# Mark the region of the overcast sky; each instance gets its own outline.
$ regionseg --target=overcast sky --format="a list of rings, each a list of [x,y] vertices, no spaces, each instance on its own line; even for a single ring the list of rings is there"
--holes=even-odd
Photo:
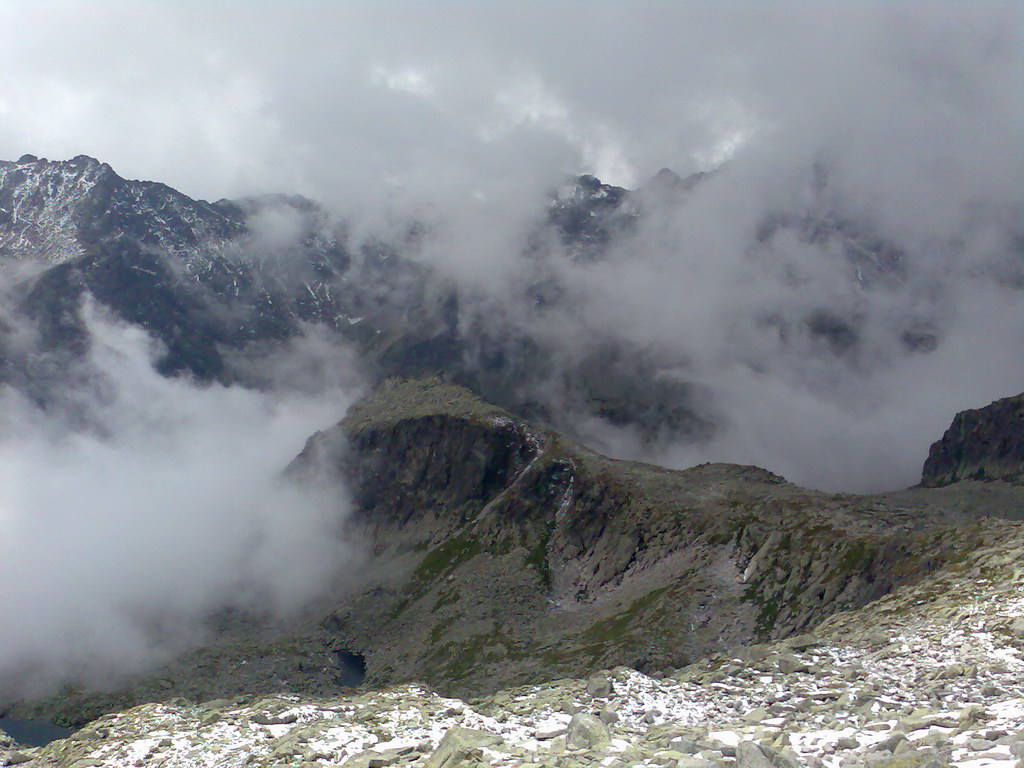
[[[628,186],[668,165],[681,173],[713,167],[738,152],[811,156],[822,151],[856,158],[862,175],[878,182],[967,184],[1002,191],[1020,181],[1021,4],[1014,2],[823,3],[475,2],[58,2],[0,1],[0,156],[12,159],[25,152],[57,159],[83,153],[103,158],[128,178],[160,179],[191,195],[214,199],[259,191],[302,191],[321,199],[347,201],[409,191],[506,187],[549,178],[552,173],[587,171]]]

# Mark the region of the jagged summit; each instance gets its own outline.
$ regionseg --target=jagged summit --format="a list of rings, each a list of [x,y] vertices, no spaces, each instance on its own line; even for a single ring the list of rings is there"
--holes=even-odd
[[[693,190],[696,186],[709,177],[711,173],[701,171],[690,174],[684,178],[674,171],[666,167],[661,169],[638,189],[638,193],[651,199],[666,199],[677,202],[682,195]]]
[[[88,217],[87,210],[94,200],[104,197],[113,181],[113,173],[110,168],[84,156],[61,162],[52,162],[25,155],[16,163],[0,162],[0,254],[21,258],[38,258],[57,264],[79,256],[85,251],[80,229]]]
[[[983,408],[967,410],[957,414],[943,437],[931,446],[922,473],[922,485],[932,487],[945,486],[962,480],[1003,481],[1024,485],[1024,394],[998,400]]]
[[[16,162],[0,162],[0,254],[21,259],[38,259],[54,264],[61,264],[84,255],[89,249],[120,238],[133,238],[143,245],[158,247],[185,259],[198,257],[205,248],[213,250],[241,231],[241,223],[231,221],[207,203],[193,200],[161,183],[124,180],[107,164],[86,155],[79,155],[67,161],[51,161],[26,155]]]

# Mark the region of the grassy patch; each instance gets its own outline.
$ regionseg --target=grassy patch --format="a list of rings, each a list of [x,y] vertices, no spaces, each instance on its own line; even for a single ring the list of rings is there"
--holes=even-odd
[[[451,590],[440,595],[434,605],[432,611],[436,612],[443,607],[458,602],[459,597],[456,590]]]
[[[529,551],[525,560],[526,564],[536,570],[545,588],[550,589],[552,582],[552,577],[548,561],[548,547],[552,535],[550,530],[545,530],[536,546]]]
[[[782,604],[782,590],[770,596],[765,596],[760,589],[761,584],[753,584],[745,590],[742,598],[758,607],[758,614],[755,620],[755,632],[760,637],[765,637],[774,629]]]
[[[668,587],[656,589],[633,601],[629,607],[620,613],[597,622],[589,627],[580,638],[587,644],[594,643],[603,645],[611,643],[624,637],[631,624],[638,618],[640,613],[648,608],[667,591]]]
[[[431,642],[435,644],[440,641],[448,630],[455,622],[455,616],[444,619],[434,626],[430,634]]]
[[[841,569],[846,572],[857,573],[862,572],[870,563],[872,556],[866,541],[860,539],[853,542],[844,554],[841,561]]]
[[[479,553],[481,545],[477,539],[467,536],[454,536],[429,552],[424,557],[413,573],[413,579],[419,582],[430,582],[440,576],[450,572]]]

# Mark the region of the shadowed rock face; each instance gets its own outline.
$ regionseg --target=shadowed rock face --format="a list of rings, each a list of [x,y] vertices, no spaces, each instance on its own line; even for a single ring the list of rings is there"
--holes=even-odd
[[[932,445],[923,469],[921,485],[928,487],[944,486],[963,480],[1001,480],[1024,485],[1024,394],[995,401],[984,408],[963,411],[957,414],[943,437]]]

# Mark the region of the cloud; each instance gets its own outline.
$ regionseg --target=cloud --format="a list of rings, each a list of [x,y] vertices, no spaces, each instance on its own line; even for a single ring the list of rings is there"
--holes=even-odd
[[[352,555],[340,533],[349,505],[343,487],[292,486],[280,474],[313,431],[333,423],[343,414],[352,392],[268,394],[234,387],[198,386],[185,379],[166,379],[153,372],[154,345],[142,331],[117,324],[91,308],[86,313],[94,345],[77,390],[64,401],[74,403],[74,419],[66,407],[41,410],[10,388],[0,391],[3,415],[0,432],[0,611],[8,618],[0,645],[0,678],[6,696],[43,693],[63,681],[108,685],[123,674],[142,670],[202,639],[205,621],[215,612],[232,607],[276,618],[298,609],[338,576]]]
[[[659,360],[656,376],[701,384],[721,428],[713,445],[670,445],[647,457],[679,464],[710,458],[761,462],[799,482],[852,491],[913,482],[924,451],[956,411],[1021,389],[1019,292],[1005,287],[1020,279],[1024,119],[1018,84],[1024,77],[1021,10],[1018,2],[774,3],[309,3],[299,12],[283,3],[64,2],[0,2],[0,156],[96,154],[128,177],[154,178],[206,199],[284,190],[319,199],[350,223],[355,238],[425,220],[431,230],[418,253],[464,289],[464,328],[489,312],[495,337],[528,329],[549,339],[555,369],[612,339]],[[540,313],[522,288],[538,275],[520,257],[532,228],[544,216],[544,196],[570,173],[591,172],[617,184],[638,185],[666,165],[684,175],[725,165],[679,205],[666,206],[597,265],[547,263],[545,275],[568,289],[565,309]],[[602,448],[637,456],[637,437],[600,423],[590,432],[578,423],[579,433],[607,435]],[[293,223],[269,213],[255,228],[274,249],[289,238]],[[816,239],[792,224],[794,218],[845,233]],[[895,254],[900,265],[867,280],[873,261]],[[934,352],[907,349],[906,338],[932,339]],[[788,216],[792,223],[766,234],[766,224]]]

